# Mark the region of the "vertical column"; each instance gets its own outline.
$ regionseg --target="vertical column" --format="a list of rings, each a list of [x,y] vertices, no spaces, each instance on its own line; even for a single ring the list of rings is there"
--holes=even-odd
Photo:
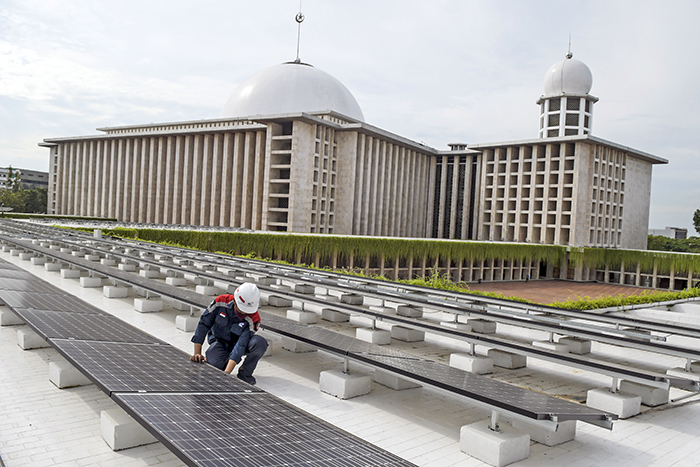
[[[110,172],[111,161],[110,142],[109,140],[102,140],[101,145],[100,158],[101,162],[100,167],[101,174],[100,175],[100,193],[99,216],[104,217],[109,217],[108,211],[109,199],[109,188],[111,180],[114,176],[114,172]]]
[[[134,169],[132,181],[131,211],[130,222],[145,222],[147,206],[147,186],[149,179],[148,152],[149,138],[137,138],[134,142],[134,149],[133,153],[134,161],[133,167]]]
[[[265,164],[267,151],[265,146],[266,138],[266,133],[258,130],[255,135],[256,140],[255,147],[255,155],[253,160],[254,164],[254,184],[252,188],[252,211],[251,224],[253,229],[262,229],[262,216],[264,185]]]
[[[151,139],[150,152],[150,167],[151,177],[149,187],[149,218],[148,222],[163,223],[163,201],[166,166],[165,159],[169,157],[165,152],[166,147],[165,140],[162,136],[160,137]]]
[[[174,218],[173,193],[175,186],[175,176],[177,170],[176,165],[176,141],[177,137],[173,136],[169,136],[163,143],[165,147],[165,161],[161,160],[163,155],[159,154],[159,171],[162,163],[164,166],[164,174],[162,184],[162,193],[159,198],[161,201],[160,207],[157,211],[161,210],[160,217],[156,222],[161,222],[167,224],[174,223],[173,216]],[[158,189],[159,193],[161,193],[161,189]]]
[[[358,235],[363,233],[363,219],[366,215],[363,209],[365,192],[364,193],[363,188],[365,173],[364,167],[365,165],[365,149],[366,135],[362,134],[358,134],[357,150],[356,171],[357,177],[355,181],[355,191],[354,189],[355,202],[353,208],[353,216],[352,231],[353,235]]]
[[[208,225],[221,225],[220,221],[222,201],[221,195],[225,178],[223,172],[223,159],[224,155],[223,148],[223,134],[218,133],[213,135],[212,162],[212,177],[210,187],[210,216],[208,220]]]
[[[85,142],[87,155],[86,154],[87,164],[83,167],[83,171],[87,171],[85,193],[86,194],[82,209],[83,215],[88,215],[92,216],[95,215],[94,211],[95,199],[97,195],[95,188],[95,183],[96,165],[95,156],[97,142],[95,141]]]
[[[112,156],[111,163],[113,168],[112,173],[117,175],[111,178],[110,185],[110,198],[108,211],[110,216],[119,219],[123,219],[121,209],[122,206],[120,193],[124,191],[124,178],[125,156],[123,148],[124,144],[124,140],[120,139],[111,141],[111,150]]]
[[[219,203],[220,209],[220,213],[218,223],[222,226],[232,226],[231,212],[232,208],[232,185],[234,134],[230,133],[226,133],[223,137],[222,146],[222,165],[221,174],[222,184]]]
[[[200,179],[200,195],[199,210],[200,214],[199,225],[211,225],[210,220],[212,193],[212,188],[214,174],[213,167],[213,134],[207,134],[201,136],[202,146],[202,159]]]
[[[243,174],[243,165],[245,150],[246,133],[235,133],[232,163],[232,174],[231,185],[232,187],[231,202],[232,207],[230,217],[230,225],[234,227],[241,227],[242,198]]]
[[[80,154],[78,162],[77,171],[79,182],[74,213],[78,215],[85,215],[88,197],[87,185],[88,171],[89,173],[88,162],[88,158],[89,142],[81,142],[79,145],[79,154]]]
[[[389,203],[389,222],[387,228],[387,235],[392,236],[397,236],[396,228],[397,208],[398,193],[397,193],[399,182],[398,176],[400,161],[400,152],[401,148],[397,145],[392,145],[390,171],[391,169],[391,182],[389,190],[390,194]]]
[[[244,152],[242,162],[243,163],[241,180],[242,184],[241,201],[241,227],[252,228],[251,224],[252,214],[252,188],[254,177],[254,155],[256,139],[256,133],[248,132],[245,137]]]
[[[192,193],[190,219],[190,223],[194,225],[201,225],[200,208],[201,210],[202,182],[203,154],[203,135],[194,135],[193,156],[193,163],[191,167],[192,173]]]
[[[380,153],[379,152],[381,142],[375,138],[373,140],[371,155],[372,161],[370,174],[369,199],[368,235],[377,235],[376,226],[378,201],[377,196],[379,172]]]
[[[385,208],[386,207],[385,192],[385,183],[387,180],[387,167],[386,163],[387,159],[387,141],[382,141],[378,150],[377,190],[376,197],[377,210],[376,213],[377,222],[375,228],[375,234],[380,235],[386,235],[387,212]]]

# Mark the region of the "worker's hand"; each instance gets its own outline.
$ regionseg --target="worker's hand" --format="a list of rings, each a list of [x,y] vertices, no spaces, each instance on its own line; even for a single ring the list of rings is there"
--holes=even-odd
[[[190,358],[191,361],[199,363],[201,362],[205,362],[207,361],[205,356],[200,353],[193,354]]]

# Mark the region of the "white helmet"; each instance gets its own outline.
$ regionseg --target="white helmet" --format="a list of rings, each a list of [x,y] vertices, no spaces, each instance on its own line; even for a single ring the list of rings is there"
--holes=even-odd
[[[252,314],[257,311],[260,301],[260,293],[258,287],[252,283],[244,283],[235,290],[234,295],[235,303],[239,311],[246,314]]]

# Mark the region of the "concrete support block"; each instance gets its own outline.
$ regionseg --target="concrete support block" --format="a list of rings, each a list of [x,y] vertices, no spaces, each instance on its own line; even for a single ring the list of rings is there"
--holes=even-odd
[[[11,256],[19,256],[23,251],[24,250],[12,248],[10,251]]]
[[[92,288],[101,287],[102,285],[102,278],[96,277],[81,277],[80,280],[80,286],[84,288]]]
[[[556,431],[549,430],[540,426],[534,425],[515,418],[512,422],[513,427],[529,434],[531,440],[544,445],[552,447],[575,439],[576,427],[576,420],[563,421],[559,423]]]
[[[496,326],[497,328],[496,322],[479,319],[470,319],[466,321],[472,328],[473,332],[485,334],[491,334],[496,332]]]
[[[390,344],[391,340],[391,332],[389,331],[376,329],[364,328],[356,328],[356,338],[363,341],[378,345],[386,345]]]
[[[177,329],[186,332],[193,332],[196,328],[199,321],[199,318],[186,315],[177,315],[175,323]]]
[[[136,270],[136,265],[132,264],[125,263],[121,263],[118,265],[118,269],[127,272],[135,272]]]
[[[88,378],[67,361],[53,361],[49,363],[49,378],[52,383],[60,389],[87,385],[92,383]]]
[[[321,312],[321,318],[326,321],[333,322],[345,322],[349,321],[349,315],[346,313],[328,308],[323,308]]]
[[[76,250],[71,252],[71,255],[76,257],[81,258],[85,257],[86,254],[85,251],[80,250]]]
[[[138,298],[134,298],[134,307],[137,312],[145,313],[158,312],[163,310],[163,303],[162,299],[154,299]]]
[[[101,433],[103,438],[113,451],[117,451],[134,447],[153,443],[157,442],[156,438],[120,408],[105,410],[101,412]]]
[[[44,265],[45,270],[48,271],[60,271],[62,267],[60,263],[50,262],[46,262]]]
[[[116,265],[116,261],[115,259],[105,258],[106,259],[101,259],[100,262],[102,265],[109,266],[114,266]]]
[[[454,353],[450,355],[449,366],[472,373],[479,374],[489,374],[493,373],[493,368],[494,362],[492,358],[481,356],[459,353]]]
[[[393,326],[391,329],[391,337],[398,340],[406,342],[419,342],[425,340],[425,332],[423,331],[405,327],[401,326]]]
[[[32,265],[35,265],[40,266],[45,264],[46,263],[46,259],[42,257],[32,257],[30,261]]]
[[[294,292],[302,294],[314,294],[315,290],[315,286],[307,284],[294,284],[293,288]]]
[[[0,326],[5,326],[20,325],[25,324],[23,320],[18,316],[7,308],[3,306],[0,310]]]
[[[341,303],[344,303],[352,305],[362,305],[364,301],[364,297],[362,295],[356,294],[341,294],[340,299]]]
[[[103,286],[103,296],[107,298],[126,298],[128,295],[128,288],[124,287],[116,286]]]
[[[100,257],[99,255],[91,254],[87,254],[85,257],[87,260],[95,262],[100,261]]]
[[[641,397],[641,403],[647,406],[654,407],[668,403],[669,399],[669,389],[650,386],[626,380],[620,380],[620,392],[628,394],[636,395]]]
[[[573,337],[563,337],[558,340],[558,344],[563,344],[568,346],[569,350],[568,351],[573,354],[583,355],[587,354],[591,352],[591,341],[586,339],[582,339]]]
[[[547,341],[533,341],[532,346],[548,350],[562,354],[565,354],[569,352],[569,348],[566,344],[558,343]]]
[[[177,287],[182,287],[187,285],[187,281],[185,278],[181,277],[166,277],[165,281],[167,285],[169,285]]]
[[[344,400],[367,394],[370,392],[372,379],[369,375],[350,374],[337,370],[328,370],[320,373],[319,387],[322,392],[329,394]]]
[[[2,251],[6,253],[11,251],[13,249],[8,245],[3,245],[2,250]]]
[[[460,427],[460,450],[475,458],[494,466],[501,467],[525,459],[529,456],[530,438],[528,434],[504,423],[500,424],[499,431],[494,431],[489,428],[490,420],[487,419]]]
[[[593,408],[618,415],[619,418],[623,419],[631,417],[640,413],[641,409],[641,397],[637,395],[622,393],[612,393],[609,388],[596,388],[588,391],[586,405]]]
[[[397,376],[391,373],[384,371],[380,370],[376,370],[373,379],[377,383],[395,390],[401,390],[422,387],[418,384],[414,383],[414,382]]]
[[[34,331],[25,326],[17,330],[17,343],[21,349],[26,350],[44,348],[50,347],[50,345]]]
[[[171,302],[171,306],[175,309],[181,311],[190,311],[190,305],[187,304],[176,300],[175,300]]]
[[[220,295],[222,291],[217,287],[205,285],[197,285],[195,288],[195,292],[203,295],[210,296],[214,297]]]
[[[34,254],[29,252],[23,252],[19,254],[19,258],[20,260],[29,261],[32,257],[33,259]]]
[[[417,318],[421,318],[423,315],[423,310],[413,306],[403,305],[399,305],[396,310],[397,315],[406,317]]]
[[[291,310],[287,310],[286,317],[291,320],[304,324],[316,324],[318,316],[316,313],[308,311],[304,311],[293,309],[289,309]]]
[[[281,340],[281,345],[283,349],[296,353],[304,353],[313,352],[317,351],[317,348],[312,346],[287,337],[283,336]]]
[[[440,325],[444,327],[454,329],[459,331],[468,332],[472,331],[472,326],[469,324],[464,323],[448,322],[441,322]]]
[[[504,351],[497,349],[488,349],[488,357],[492,358],[494,365],[500,367],[508,369],[516,369],[526,367],[527,363],[527,358],[526,356]]]
[[[67,269],[65,268],[60,270],[60,274],[62,278],[79,278],[80,276],[80,270],[74,269]]]
[[[279,296],[274,295],[270,295],[268,298],[268,303],[270,306],[277,307],[291,307],[293,304],[292,300]]]
[[[145,278],[153,279],[154,278],[158,278],[160,274],[161,273],[157,270],[151,269],[143,269],[139,271],[139,275]]]
[[[265,285],[270,285],[277,284],[277,280],[276,278],[264,276],[265,277],[259,277],[254,281],[258,283],[256,284]]]

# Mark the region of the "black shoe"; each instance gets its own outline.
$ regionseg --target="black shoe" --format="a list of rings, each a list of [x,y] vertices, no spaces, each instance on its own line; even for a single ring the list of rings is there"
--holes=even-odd
[[[250,375],[250,376],[241,375],[243,374],[239,373],[238,372],[237,377],[240,379],[245,382],[249,384],[254,385],[256,384],[256,380],[254,376]]]

